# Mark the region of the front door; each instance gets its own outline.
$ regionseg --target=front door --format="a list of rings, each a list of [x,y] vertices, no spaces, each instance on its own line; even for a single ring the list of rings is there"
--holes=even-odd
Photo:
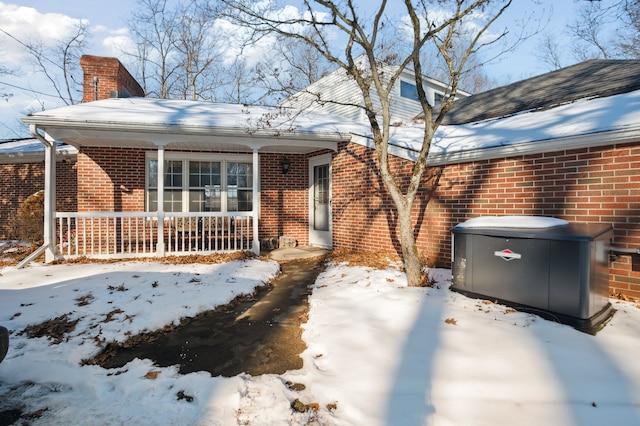
[[[331,221],[331,155],[324,155],[317,157],[311,158],[309,162],[309,243],[314,246],[328,248],[332,248]]]

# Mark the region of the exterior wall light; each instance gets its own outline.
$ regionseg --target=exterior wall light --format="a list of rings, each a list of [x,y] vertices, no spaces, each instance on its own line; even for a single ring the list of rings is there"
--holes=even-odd
[[[289,172],[291,163],[290,164],[290,160],[285,157],[283,157],[280,163],[282,168],[282,172],[283,174],[287,174]]]

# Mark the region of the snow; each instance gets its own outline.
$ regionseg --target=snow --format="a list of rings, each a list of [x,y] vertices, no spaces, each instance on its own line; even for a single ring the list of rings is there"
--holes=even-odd
[[[640,90],[602,98],[587,98],[548,109],[522,112],[512,116],[455,126],[441,126],[434,139],[433,154],[448,153],[481,149],[595,134],[603,132],[636,129],[640,118]]]
[[[38,112],[24,118],[27,123],[55,122],[64,127],[75,125],[83,127],[91,123],[108,124],[110,129],[133,128],[144,131],[159,130],[166,131],[168,126],[186,133],[191,131],[218,130],[230,135],[248,138],[255,134],[265,134],[276,138],[293,135],[352,139],[355,143],[373,147],[373,139],[370,126],[364,121],[350,120],[345,117],[314,111],[299,111],[283,108],[177,100],[142,98],[105,99],[103,100]],[[440,126],[436,132],[430,150],[430,160],[452,159],[456,156],[491,149],[506,148],[511,155],[517,147],[528,147],[525,149],[558,149],[544,145],[562,139],[565,146],[569,143],[611,144],[612,133],[627,139],[637,133],[640,120],[640,90],[601,98],[585,98],[543,110],[525,111],[509,116],[461,125]],[[414,161],[423,141],[424,126],[420,124],[406,124],[392,127],[390,134],[390,153]],[[11,154],[10,145],[4,151],[0,148],[0,155]]]
[[[0,156],[15,154],[34,154],[44,153],[45,149],[43,143],[35,139],[20,139],[22,140],[0,141]],[[72,154],[78,151],[74,148],[60,142],[56,143],[58,153],[67,153]]]
[[[368,130],[368,126],[347,121],[342,117],[319,112],[299,111],[285,108],[249,105],[132,97],[107,99],[37,112],[22,119],[29,123],[43,120],[52,120],[67,124],[76,123],[111,123],[114,129],[120,126],[140,126],[146,130],[156,127],[176,126],[185,130],[197,128],[222,129],[230,129],[238,135],[247,137],[251,134],[263,130],[270,131],[277,135],[298,132],[339,134],[353,128]]]
[[[565,220],[551,217],[531,216],[483,216],[481,217],[473,218],[457,225],[460,228],[485,228],[489,227],[512,228],[530,228],[534,229],[541,228],[548,228],[557,226],[561,226],[569,224],[569,222]]]
[[[276,276],[280,267],[271,261],[254,259],[218,265],[175,265],[151,262],[33,266],[20,270],[10,267],[0,269],[0,323],[12,332],[9,353],[0,366],[0,407],[20,403],[28,414],[48,407],[32,425],[94,424],[267,425],[321,424],[326,425],[571,425],[638,424],[640,420],[640,308],[629,302],[611,300],[618,312],[596,337],[501,305],[472,299],[449,290],[450,270],[435,269],[430,272],[439,284],[432,288],[409,288],[401,271],[390,267],[386,271],[332,263],[316,280],[310,300],[310,313],[302,335],[308,348],[303,352],[304,368],[280,375],[213,377],[203,372],[180,375],[176,367],[159,368],[150,361],[136,359],[122,368],[109,370],[96,366],[81,366],[79,361],[98,352],[95,336],[121,342],[128,334],[160,327],[225,302]],[[45,338],[31,338],[18,334],[27,326],[65,314],[80,321],[68,340],[54,346]],[[291,403],[297,398],[305,404],[317,403],[320,410],[303,413],[292,412]],[[117,308],[124,311],[105,324],[105,315]],[[307,388],[295,392],[285,382],[302,383]],[[79,307],[77,300],[84,295],[91,302]],[[177,399],[180,391],[194,400]]]

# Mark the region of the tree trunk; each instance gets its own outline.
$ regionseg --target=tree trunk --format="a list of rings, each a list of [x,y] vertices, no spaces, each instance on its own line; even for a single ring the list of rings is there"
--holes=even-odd
[[[424,278],[423,267],[420,252],[417,246],[414,235],[414,228],[410,208],[404,206],[398,209],[400,230],[400,241],[404,265],[408,286],[416,287],[424,285]]]

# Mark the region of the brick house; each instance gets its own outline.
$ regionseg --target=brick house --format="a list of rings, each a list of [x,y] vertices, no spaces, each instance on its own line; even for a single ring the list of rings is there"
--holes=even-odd
[[[130,81],[129,76],[109,87],[96,67],[99,88],[115,98],[95,101],[33,114],[23,119],[46,147],[45,161],[49,171],[48,195],[47,241],[42,250],[49,254],[106,256],[156,255],[241,249],[260,250],[260,241],[285,235],[295,238],[299,244],[398,253],[395,210],[374,167],[375,159],[367,126],[358,121],[311,111],[298,115],[281,109],[116,96],[110,92]],[[615,227],[614,245],[634,249],[640,246],[640,85],[638,61],[590,61],[457,101],[429,156],[430,169],[414,213],[418,243],[435,265],[450,267],[451,227],[470,218],[487,215],[527,215],[552,216],[578,222],[607,222]],[[77,210],[60,211],[60,200],[54,195],[67,185],[55,168],[54,139],[77,148]],[[420,124],[404,124],[393,128],[391,154],[398,175],[408,175],[419,142]],[[623,255],[611,263],[611,291],[640,296],[640,263],[635,255]],[[90,85],[95,75],[85,69],[85,83],[91,101],[96,96]],[[129,87],[124,95],[138,93]]]

